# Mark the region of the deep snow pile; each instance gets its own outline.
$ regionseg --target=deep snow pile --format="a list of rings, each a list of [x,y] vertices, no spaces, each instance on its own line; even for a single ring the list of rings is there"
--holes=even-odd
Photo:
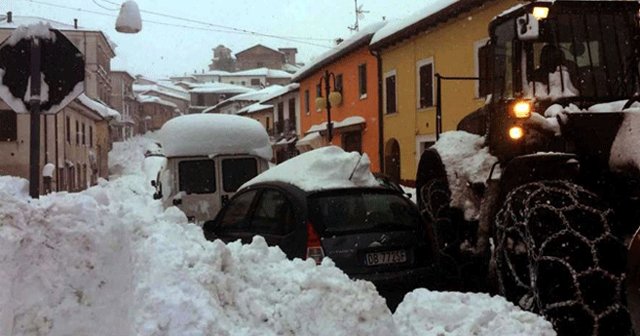
[[[451,206],[457,208],[464,209],[464,215],[466,220],[477,219],[479,214],[480,200],[474,194],[469,184],[480,183],[485,183],[488,178],[492,168],[497,159],[489,153],[489,149],[485,144],[484,137],[462,131],[451,131],[443,133],[438,141],[433,147],[439,154],[446,169],[449,186],[451,193]]]
[[[137,173],[100,181],[99,185],[79,193],[56,193],[33,200],[28,197],[28,185],[24,179],[0,176],[0,301],[0,335],[324,335],[424,335],[432,327],[443,326],[446,333],[477,328],[503,336],[505,330],[524,330],[537,335],[551,335],[551,325],[536,315],[520,311],[502,299],[470,294],[468,304],[460,304],[453,295],[417,291],[403,302],[393,317],[370,282],[350,280],[327,259],[317,267],[313,261],[288,260],[279,249],[266,246],[263,238],[257,238],[249,245],[205,241],[199,227],[188,223],[183,213],[173,207],[165,209],[149,196],[152,189],[138,169]],[[115,147],[114,161],[125,162],[122,156],[140,151],[142,140],[135,139]],[[443,311],[458,317],[457,328],[445,328],[451,323],[441,319]],[[130,160],[136,166],[141,160]],[[133,166],[122,171],[135,171]]]

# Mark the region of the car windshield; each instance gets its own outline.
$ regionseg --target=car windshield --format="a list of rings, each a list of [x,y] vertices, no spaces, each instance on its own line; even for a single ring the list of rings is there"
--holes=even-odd
[[[416,209],[409,204],[407,200],[400,195],[393,193],[386,193],[371,191],[346,191],[339,193],[325,193],[312,197],[309,201],[308,211],[310,220],[321,227],[328,233],[375,231],[413,230],[419,227],[419,214]]]

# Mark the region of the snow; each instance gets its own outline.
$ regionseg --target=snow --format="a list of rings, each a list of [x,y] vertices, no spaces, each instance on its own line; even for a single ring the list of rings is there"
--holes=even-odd
[[[3,80],[4,75],[6,72],[4,69],[0,68],[0,98],[10,106],[15,112],[19,113],[23,113],[28,112],[27,108],[21,98],[14,97],[10,90],[8,86],[4,85]]]
[[[195,93],[237,93],[237,94],[249,92],[254,91],[254,89],[249,88],[241,86],[231,84],[216,82],[194,85],[194,88],[188,92]]]
[[[483,137],[462,131],[451,131],[441,134],[440,138],[433,147],[439,154],[446,169],[448,182],[451,193],[451,200],[450,205],[463,210],[465,219],[468,220],[478,219],[480,206],[480,199],[474,195],[470,185],[477,183],[486,183],[493,165],[499,160],[491,155]]]
[[[386,25],[386,22],[376,22],[378,23],[371,24],[363,28],[358,32],[346,39],[334,48],[327,51],[318,56],[314,61],[310,62],[298,70],[292,77],[292,81],[299,81],[309,75],[309,71],[317,67],[322,64],[326,64],[336,58],[342,53],[350,47],[373,35],[377,31]]]
[[[155,84],[133,84],[132,89],[135,93],[142,94],[149,92],[156,92],[160,94],[166,95],[170,97],[186,101],[190,101],[189,95],[188,91],[179,86],[166,83],[159,83]]]
[[[341,121],[332,121],[333,127],[334,129],[344,127],[360,124],[366,123],[365,119],[360,116],[350,116]],[[327,126],[327,122],[324,122],[320,124],[314,124],[308,129],[306,133],[311,133],[326,130]]]
[[[176,104],[172,102],[153,95],[138,94],[135,99],[140,103],[154,103],[174,108],[178,108]]]
[[[237,114],[241,114],[246,113],[250,114],[256,112],[262,111],[273,108],[273,105],[267,105],[258,103],[254,103],[241,109],[237,111]]]
[[[181,116],[171,119],[164,124],[159,132],[159,138],[167,157],[182,156],[205,156],[221,154],[238,154],[243,153],[255,155],[268,160],[272,158],[272,151],[267,132],[259,122],[250,118],[232,115],[212,114],[196,114]]]
[[[335,146],[326,146],[307,152],[288,160],[262,173],[246,183],[241,188],[257,183],[279,181],[294,185],[305,191],[313,191],[337,188],[360,187],[374,187],[380,185],[370,171],[370,161],[366,153],[361,155],[356,152],[347,153],[342,148]]]
[[[288,260],[278,248],[267,246],[263,238],[256,237],[251,244],[209,242],[205,240],[199,227],[189,223],[183,213],[174,207],[163,209],[161,203],[149,197],[154,190],[142,175],[143,150],[156,139],[138,137],[116,144],[110,154],[110,162],[126,165],[110,181],[100,180],[98,185],[78,193],[59,192],[32,199],[28,195],[28,181],[16,177],[0,176],[0,303],[0,335],[20,336],[34,335],[327,335],[462,335],[467,330],[482,335],[553,335],[550,324],[534,314],[523,312],[503,299],[480,294],[440,293],[419,289],[409,294],[393,316],[370,282],[351,280],[327,258],[319,266],[312,261]]]
[[[55,165],[52,163],[48,163],[44,165],[42,171],[42,176],[45,177],[53,177],[53,174],[55,170]]]
[[[222,101],[214,106],[208,108],[202,111],[202,113],[209,113],[218,109],[221,107],[236,101],[243,101],[256,102],[263,101],[265,97],[269,97],[278,92],[282,92],[284,87],[280,85],[272,85],[261,89],[239,94],[231,97]],[[241,113],[240,109],[237,113]]]
[[[293,75],[285,71],[266,68],[260,68],[252,69],[241,71],[230,73],[227,74],[232,77],[239,76],[264,76],[268,78],[274,78],[289,79]]]
[[[78,100],[84,105],[90,109],[94,111],[106,119],[115,118],[121,115],[119,112],[102,103],[91,98],[87,96],[84,93],[78,96]]]
[[[11,46],[15,46],[19,41],[26,39],[30,40],[35,38],[40,39],[51,40],[55,43],[55,35],[51,30],[50,32],[51,26],[48,22],[40,22],[28,25],[23,25],[19,26],[12,32],[11,36],[7,39],[6,43]]]
[[[41,81],[40,88],[40,96],[33,96],[31,93],[31,77],[30,75],[27,81],[27,87],[23,101],[28,102],[32,99],[39,99],[40,103],[44,103],[48,102],[49,98],[49,87],[45,81],[45,75],[41,71],[40,76]]]
[[[461,336],[474,335],[478,336],[491,335],[530,336],[528,335],[547,336],[555,335],[550,323],[529,312],[523,312],[501,297],[497,296],[492,297],[487,294],[460,293],[454,292],[432,292],[425,289],[418,289],[405,296],[404,300],[398,307],[394,315],[394,319],[401,335],[440,336],[440,335]],[[430,318],[416,318],[416,317],[428,316]]]
[[[433,15],[439,11],[460,0],[437,0],[435,1],[431,1],[430,4],[417,11],[413,14],[403,19],[389,23],[384,27],[377,31],[373,36],[370,43],[372,45],[396,33]]]
[[[567,98],[579,96],[579,91],[572,84],[568,70],[565,66],[556,68],[555,72],[548,74],[548,80],[549,86],[540,82],[529,82],[524,91],[525,97],[531,98],[535,92],[535,97],[542,99],[547,99],[556,100],[562,98]]]
[[[116,29],[118,32],[129,33],[138,33],[142,28],[142,22],[138,6],[135,1],[130,0],[122,3],[120,11],[116,21]]]

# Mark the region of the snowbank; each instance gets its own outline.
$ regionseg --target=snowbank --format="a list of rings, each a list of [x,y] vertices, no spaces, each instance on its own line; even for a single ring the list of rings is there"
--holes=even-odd
[[[257,183],[278,181],[292,184],[306,191],[311,191],[338,188],[380,186],[370,171],[370,161],[366,153],[361,155],[356,152],[347,153],[342,148],[335,146],[327,146],[307,152],[286,161],[262,173],[246,183],[241,188]]]
[[[119,164],[130,163],[119,170],[126,175],[111,175],[112,179],[80,193],[54,193],[35,200],[29,198],[27,180],[0,175],[0,303],[0,335],[275,335],[464,335],[476,330],[478,335],[502,335],[511,334],[552,335],[549,323],[535,315],[522,312],[499,297],[491,298],[482,294],[436,293],[421,289],[408,295],[395,314],[391,314],[371,283],[351,280],[327,258],[318,266],[312,261],[288,260],[278,248],[268,247],[262,237],[255,238],[250,245],[205,241],[200,227],[188,223],[184,214],[174,207],[165,209],[148,195],[152,190],[140,171],[145,144],[154,140],[135,138],[115,146],[109,157]],[[329,156],[357,158],[355,153],[337,153],[334,147],[325,149]]]
[[[457,335],[461,336],[474,335],[478,336],[491,335],[529,336],[530,335],[545,336],[556,335],[550,323],[529,312],[524,312],[499,296],[492,297],[487,294],[483,294],[448,292],[433,292],[423,289],[418,289],[406,295],[404,300],[398,307],[394,315],[395,322],[398,326],[400,334],[406,336],[424,336]]]
[[[489,153],[489,149],[484,144],[484,137],[461,131],[444,132],[434,146],[441,158],[446,169],[449,186],[451,193],[451,206],[464,210],[464,215],[467,220],[477,219],[479,213],[480,201],[474,194],[469,185],[476,183],[485,183],[489,176],[492,167],[498,160]]]

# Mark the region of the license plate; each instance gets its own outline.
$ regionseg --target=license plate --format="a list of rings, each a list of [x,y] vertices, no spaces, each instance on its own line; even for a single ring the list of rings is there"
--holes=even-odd
[[[405,250],[399,250],[395,251],[391,251],[371,253],[367,253],[365,257],[365,264],[368,266],[382,265],[387,264],[404,263],[407,259]]]

